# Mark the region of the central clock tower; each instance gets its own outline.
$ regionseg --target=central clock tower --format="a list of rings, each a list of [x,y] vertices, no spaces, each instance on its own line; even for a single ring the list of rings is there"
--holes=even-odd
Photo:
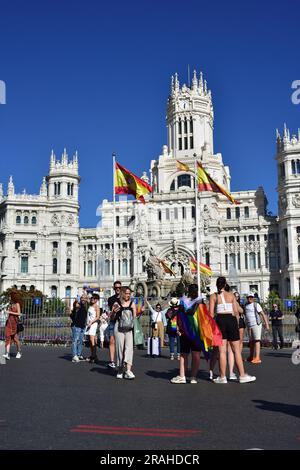
[[[213,109],[211,93],[207,88],[207,84],[201,72],[198,80],[196,71],[194,71],[191,87],[189,87],[184,84],[180,87],[178,76],[172,77],[171,88],[171,93],[168,100],[167,113],[168,141],[168,147],[173,156],[178,159],[196,154],[200,156],[204,153],[213,154]]]

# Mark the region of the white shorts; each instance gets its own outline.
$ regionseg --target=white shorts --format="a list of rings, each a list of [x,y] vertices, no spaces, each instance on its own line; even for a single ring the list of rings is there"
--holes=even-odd
[[[88,328],[86,328],[86,330],[85,334],[89,336],[96,336],[98,325],[98,323],[96,322],[94,323]]]
[[[262,330],[262,322],[260,325],[256,325],[249,327],[248,328],[249,339],[255,341],[259,341],[261,340]]]

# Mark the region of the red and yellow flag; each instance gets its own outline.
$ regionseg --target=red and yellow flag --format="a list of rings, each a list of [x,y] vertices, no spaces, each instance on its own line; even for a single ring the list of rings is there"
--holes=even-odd
[[[203,274],[210,276],[213,274],[211,269],[208,265],[201,263],[199,263],[200,268],[200,272]],[[197,260],[193,259],[190,259],[190,269],[192,273],[196,273],[197,271]]]
[[[234,204],[239,204],[240,202],[234,199],[232,195],[228,192],[211,177],[206,171],[203,167],[201,163],[197,162],[197,172],[198,190],[201,191],[208,191],[213,192],[220,193],[224,195]]]
[[[182,171],[190,172],[192,171],[188,165],[178,160],[176,160],[177,170]]]
[[[132,195],[138,200],[145,204],[144,196],[152,192],[152,187],[147,183],[137,176],[119,164],[117,162],[115,165],[115,194],[122,195],[120,194]]]
[[[165,272],[165,273],[170,274],[174,276],[176,276],[174,272],[165,262],[165,261],[159,259],[159,261]]]

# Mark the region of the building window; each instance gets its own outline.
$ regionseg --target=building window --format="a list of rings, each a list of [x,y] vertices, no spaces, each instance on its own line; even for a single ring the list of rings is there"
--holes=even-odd
[[[182,150],[182,139],[180,136],[179,141],[179,150]]]
[[[255,240],[255,236],[254,235],[250,235],[249,238],[250,243],[251,241],[254,242]]]
[[[56,241],[54,242],[53,243],[53,248],[56,249],[58,248],[58,242]]]
[[[180,118],[179,121],[179,134],[182,134],[182,122]]]
[[[296,230],[297,234],[300,234],[300,226],[297,226]]]
[[[256,254],[252,252],[252,253],[249,254],[249,260],[250,270],[255,270],[256,268]]]
[[[234,236],[230,236],[229,239],[229,243],[234,243],[235,241],[235,240]]]
[[[27,274],[28,272],[28,257],[23,256],[22,258],[21,256],[21,273]]]
[[[53,274],[57,274],[57,268],[58,264],[57,262],[57,258],[53,258],[52,265],[52,270]]]
[[[69,257],[66,261],[66,274],[71,274],[71,260]]]
[[[240,272],[241,268],[241,259],[240,254],[239,252],[237,256],[238,265],[238,269]]]
[[[71,294],[72,290],[71,286],[67,286],[65,292],[65,297],[67,298],[71,298]]]
[[[172,181],[174,182],[172,182],[170,187],[170,191],[175,191],[175,180]]]
[[[249,254],[245,253],[245,270],[248,270],[248,255]]]
[[[116,226],[119,227],[120,225],[120,217],[118,216],[116,216]]]
[[[166,209],[166,220],[170,220],[170,213],[169,209]]]
[[[230,266],[236,269],[236,255],[233,253],[231,253],[229,257],[229,262]]]
[[[53,285],[52,287],[51,285],[51,297],[53,298],[57,298],[57,287]]]
[[[186,219],[186,208],[184,207],[182,207],[182,218],[185,219]]]
[[[249,218],[249,208],[250,207],[246,206],[244,208],[244,216],[245,218]]]
[[[300,160],[297,160],[297,174],[300,174]]]
[[[16,223],[17,225],[21,224],[21,216],[18,215],[16,218]]]
[[[177,220],[178,220],[178,208],[174,208],[174,219]]]
[[[29,223],[29,218],[30,217],[26,216],[24,218],[24,225],[28,225]]]
[[[273,251],[272,250],[269,254],[269,267],[271,271],[274,271],[278,269],[277,262],[277,257],[275,252]]]
[[[16,241],[15,242],[15,251],[16,249],[17,251],[20,246],[20,241],[18,240]]]
[[[37,219],[34,215],[31,220],[32,225],[36,225],[37,223]]]
[[[193,149],[194,147],[194,143],[193,136],[190,136],[190,149]]]
[[[86,261],[84,261],[84,277],[86,277]]]
[[[283,178],[285,178],[285,167],[284,163],[281,163],[280,166],[280,176]]]
[[[188,131],[187,128],[187,120],[185,117],[184,122],[184,132],[186,135]]]
[[[296,165],[295,160],[292,160],[291,164],[292,170],[292,174],[296,174]]]
[[[240,209],[241,208],[237,207],[235,209],[235,215],[236,219],[239,219],[240,217]]]
[[[123,259],[122,262],[122,274],[123,276],[127,276],[128,274],[128,261],[127,259]]]
[[[91,260],[89,260],[88,263],[88,277],[92,277],[93,273],[93,264]]]
[[[109,260],[105,260],[105,274],[106,276],[110,276],[110,262]]]
[[[36,250],[36,242],[35,241],[31,241],[30,244],[31,249],[34,251]]]
[[[190,121],[190,132],[192,135],[193,131],[193,120],[191,116]]]
[[[225,270],[228,271],[228,254],[225,254]]]
[[[209,266],[210,266],[210,256],[209,252],[207,252],[205,253],[205,257],[206,265]]]
[[[191,176],[187,174],[183,174],[178,177],[178,188],[185,186],[187,187],[191,187]]]
[[[195,206],[192,206],[192,218],[195,219],[196,217],[196,211]]]
[[[231,218],[231,209],[229,208],[226,209],[226,214],[227,220],[230,220]]]
[[[158,221],[161,222],[162,220],[162,213],[160,209],[158,212]]]
[[[285,250],[286,264],[289,264],[289,248],[287,247],[286,246]]]
[[[187,150],[188,148],[188,137],[184,137],[184,142],[185,146],[184,144],[184,149]]]

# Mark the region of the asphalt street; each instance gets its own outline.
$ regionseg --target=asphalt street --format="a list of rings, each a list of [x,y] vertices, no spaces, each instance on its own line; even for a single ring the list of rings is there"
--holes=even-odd
[[[23,346],[23,357],[19,361],[14,357],[5,365],[0,365],[0,449],[41,449],[150,450],[253,449],[300,449],[300,367],[292,364],[290,358],[292,350],[288,349],[277,351],[263,348],[262,365],[246,364],[247,371],[257,376],[257,382],[248,384],[229,383],[225,385],[215,385],[208,380],[206,360],[201,360],[198,384],[174,385],[170,383],[170,378],[177,374],[178,362],[169,360],[168,350],[164,349],[162,358],[147,358],[146,351],[136,350],[134,360],[135,380],[117,380],[114,373],[107,368],[108,350],[98,350],[99,364],[71,363],[70,349],[59,347]]]

